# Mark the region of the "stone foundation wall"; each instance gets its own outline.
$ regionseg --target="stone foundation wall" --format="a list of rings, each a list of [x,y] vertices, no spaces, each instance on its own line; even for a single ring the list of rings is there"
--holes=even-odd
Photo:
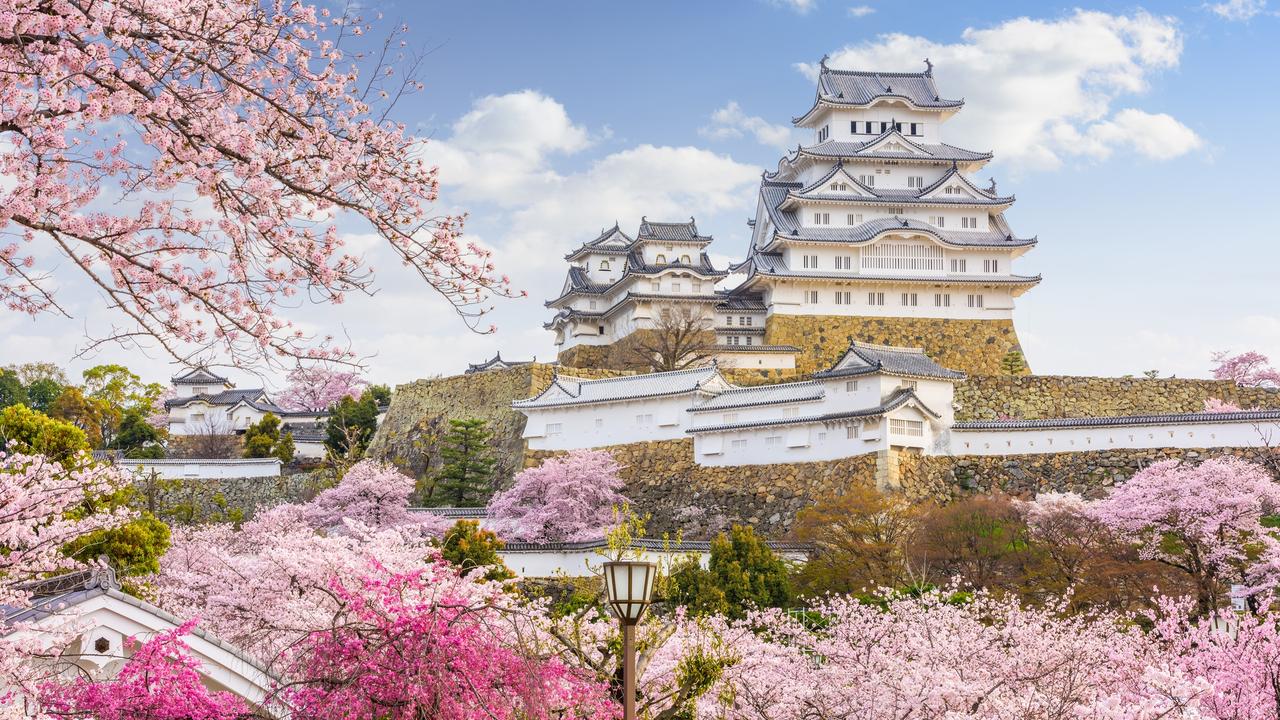
[[[257,511],[282,503],[307,501],[331,482],[331,478],[305,473],[298,473],[270,478],[160,479],[137,477],[134,484],[137,491],[136,502],[139,507],[149,510],[166,522],[179,525],[203,524],[210,522],[238,522],[252,517]]]
[[[839,493],[853,484],[876,483],[877,456],[866,455],[837,461],[742,467],[707,467],[695,465],[691,439],[682,440],[627,444],[607,448],[624,468],[620,475],[627,481],[622,493],[632,500],[639,512],[652,515],[648,525],[651,536],[681,531],[687,539],[709,538],[733,524],[748,524],[770,537],[784,537],[793,525],[796,513],[819,497]],[[558,452],[528,451],[525,464],[531,466]]]
[[[1170,459],[1197,463],[1210,458],[1232,456],[1262,465],[1280,480],[1280,448],[1213,448],[1209,449],[1121,449],[1087,452],[1002,456],[926,456],[899,454],[895,457],[899,482],[904,492],[913,499],[946,502],[962,496],[997,491],[1029,499],[1042,492],[1074,492],[1089,497],[1097,497],[1111,487],[1124,482],[1141,469],[1155,462]]]
[[[1001,362],[1009,351],[1021,349],[1012,320],[969,320],[926,318],[887,318],[840,316],[805,316],[773,315],[766,320],[765,345],[793,345],[803,350],[797,357],[797,369],[805,373],[829,368],[844,352],[852,340],[896,346],[921,347],[936,361],[946,367],[964,371],[973,375],[1002,375]]]
[[[957,420],[1029,419],[1197,412],[1202,411],[1206,399],[1215,398],[1232,402],[1242,407],[1280,408],[1280,391],[1260,388],[1242,388],[1229,381],[1168,378],[1151,379],[1062,376],[973,376],[956,386]]]

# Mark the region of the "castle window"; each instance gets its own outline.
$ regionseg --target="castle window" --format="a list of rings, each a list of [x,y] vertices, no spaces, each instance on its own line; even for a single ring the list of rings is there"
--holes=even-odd
[[[723,424],[732,424],[738,421],[738,413],[725,413],[723,416]]]
[[[859,181],[864,185],[870,187],[874,187],[874,175],[859,175]]]
[[[893,434],[914,437],[923,437],[923,421],[892,418],[890,420],[890,432]]]
[[[746,342],[745,344],[749,346],[753,345],[753,338],[750,336],[745,337]]]
[[[610,263],[606,260],[602,260],[599,265],[599,270],[604,271],[610,271]]]
[[[656,262],[659,264],[667,264],[667,258],[665,254],[658,254],[656,257]]]
[[[747,440],[743,439],[736,439],[731,441],[731,449],[739,450],[747,448]]]
[[[825,442],[826,438],[826,432],[817,432],[817,443],[821,443]]]
[[[829,138],[830,129],[828,124],[819,130],[817,136],[818,142],[823,142]]]
[[[872,127],[873,127],[872,122],[868,121],[865,124],[865,134],[874,134]]]
[[[605,335],[605,326],[603,325],[599,325],[598,328],[598,335],[602,335],[601,336]]]
[[[745,324],[749,327],[753,325],[753,317],[749,316],[747,316],[744,318],[746,322]]]
[[[192,389],[194,394],[203,394],[207,393],[208,389],[207,387],[196,387]]]
[[[880,132],[883,133],[887,131],[890,123],[883,121],[879,123]]]
[[[905,379],[900,381],[899,387],[903,389],[908,389],[914,391],[918,389],[918,382],[915,380],[911,380]]]
[[[852,256],[835,256],[835,265],[836,269],[851,270],[852,268]]]
[[[929,219],[930,223],[937,227],[941,228],[945,226],[945,216],[931,216]]]
[[[814,225],[830,225],[830,213],[821,213],[815,212],[813,218]]]
[[[919,136],[921,133],[922,123],[910,123],[909,130],[909,135],[914,136]]]
[[[982,308],[984,305],[984,296],[981,294],[970,294],[968,297],[968,306],[971,308]]]
[[[862,265],[863,269],[888,270],[943,271],[943,249],[931,243],[881,242],[864,250],[862,254]]]
[[[904,208],[900,206],[886,208],[886,212],[893,215],[901,215],[905,214]]]
[[[953,258],[950,262],[951,273],[962,273],[967,272],[967,260],[962,258]]]
[[[858,392],[858,380],[850,380],[846,381],[845,388],[846,392]]]
[[[852,305],[852,291],[836,291],[834,294],[836,305]]]
[[[885,297],[883,292],[869,292],[868,297],[868,304],[874,306],[883,306],[885,303]]]
[[[924,188],[923,176],[908,176],[908,188]]]
[[[645,414],[636,414],[636,424],[641,427],[647,427],[653,424],[653,416],[650,412]]]
[[[859,426],[855,424],[846,426],[846,439],[858,439],[860,434],[859,431]]]
[[[651,293],[652,292],[656,293],[661,291],[661,285],[659,281],[653,281],[650,284]]]
[[[810,304],[819,304],[819,298],[818,291],[814,290],[805,291],[806,301]]]
[[[808,269],[818,269],[818,255],[803,255],[803,268]]]
[[[951,303],[951,298],[950,294],[942,293],[935,294],[934,303],[935,307],[950,307]]]
[[[683,264],[689,265],[693,263],[691,263],[691,259],[689,255],[682,255],[679,261]]]
[[[548,423],[545,428],[547,436],[556,436],[562,434],[563,426],[562,428],[562,423]]]
[[[774,447],[782,445],[782,436],[769,436],[765,438],[765,443],[766,447]]]
[[[798,417],[799,413],[799,408],[793,407],[785,408],[784,407],[783,418],[794,418]]]
[[[904,306],[908,306],[913,307],[918,305],[918,297],[917,293],[901,293],[901,304]]]
[[[851,213],[847,215],[847,225],[851,226],[862,223],[863,214],[857,214]]]
[[[986,259],[984,262],[984,271],[988,273],[999,273],[999,263],[998,259]]]

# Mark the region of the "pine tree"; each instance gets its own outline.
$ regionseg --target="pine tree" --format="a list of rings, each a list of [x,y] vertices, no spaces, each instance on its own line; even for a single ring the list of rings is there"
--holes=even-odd
[[[1006,375],[1020,375],[1024,374],[1027,368],[1024,356],[1021,351],[1015,349],[1007,352],[1001,360],[1001,368]]]
[[[274,455],[283,463],[287,464],[293,460],[296,451],[294,439],[291,432],[284,432],[281,436],[279,441],[274,448]]]
[[[275,448],[280,439],[280,419],[272,413],[267,413],[256,423],[249,426],[244,433],[244,456],[248,458],[266,458],[275,456]]]
[[[489,441],[491,435],[484,420],[472,418],[464,420],[452,420],[441,451],[442,465],[432,492],[432,500],[437,504],[449,504],[459,507],[474,507],[483,505],[492,490],[492,482],[495,460]]]

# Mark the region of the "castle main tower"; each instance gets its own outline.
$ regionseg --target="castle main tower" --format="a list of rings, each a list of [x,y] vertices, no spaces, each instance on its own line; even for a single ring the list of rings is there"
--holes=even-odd
[[[979,374],[1000,373],[1003,357],[1020,348],[1012,321],[1015,299],[1038,283],[1041,277],[1015,274],[1014,262],[1038,242],[1015,235],[1003,215],[1015,198],[999,192],[994,181],[979,183],[972,178],[993,156],[943,143],[943,124],[963,108],[963,100],[943,99],[935,86],[930,62],[918,73],[835,70],[823,58],[813,106],[792,123],[813,133],[810,141],[780,160],[777,171],[763,173],[747,258],[731,269],[747,277],[728,294],[728,300],[761,302],[766,309],[764,344],[798,346],[797,368],[806,372],[829,366],[851,340],[921,348],[944,365]]]

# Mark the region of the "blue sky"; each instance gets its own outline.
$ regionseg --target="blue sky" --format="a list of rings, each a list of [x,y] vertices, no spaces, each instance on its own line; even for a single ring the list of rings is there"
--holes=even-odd
[[[370,377],[394,383],[455,371],[500,349],[506,357],[553,357],[542,301],[557,292],[564,276],[563,254],[617,219],[631,233],[644,213],[654,220],[697,217],[700,229],[718,238],[710,250],[722,263],[744,253],[757,180],[796,139],[788,120],[808,108],[814,90],[810,66],[829,53],[834,66],[916,71],[930,55],[944,96],[965,96],[969,105],[945,128],[948,143],[998,154],[979,179],[993,177],[1019,200],[1008,216],[1019,235],[1039,235],[1040,246],[1019,261],[1018,272],[1043,273],[1045,282],[1022,298],[1015,319],[1033,369],[1041,373],[1120,375],[1154,369],[1185,376],[1206,374],[1212,350],[1262,349],[1280,360],[1280,305],[1274,298],[1280,254],[1267,188],[1277,159],[1280,16],[1259,0],[1212,3],[931,3],[743,0],[731,3],[382,2],[384,21],[408,23],[412,41],[427,52],[421,70],[427,90],[399,106],[400,117],[430,139],[425,153],[442,167],[442,210],[470,212],[469,233],[488,246],[528,299],[496,302],[494,335],[475,335],[422,285],[382,256],[372,239],[349,227],[352,245],[366,250],[382,275],[382,293],[335,308],[303,308],[295,316],[312,329],[344,333],[367,354]],[[92,313],[72,321],[1,317],[0,326],[14,340],[5,360],[68,360]],[[123,360],[152,376],[169,374],[163,359],[107,349],[92,361]]]

